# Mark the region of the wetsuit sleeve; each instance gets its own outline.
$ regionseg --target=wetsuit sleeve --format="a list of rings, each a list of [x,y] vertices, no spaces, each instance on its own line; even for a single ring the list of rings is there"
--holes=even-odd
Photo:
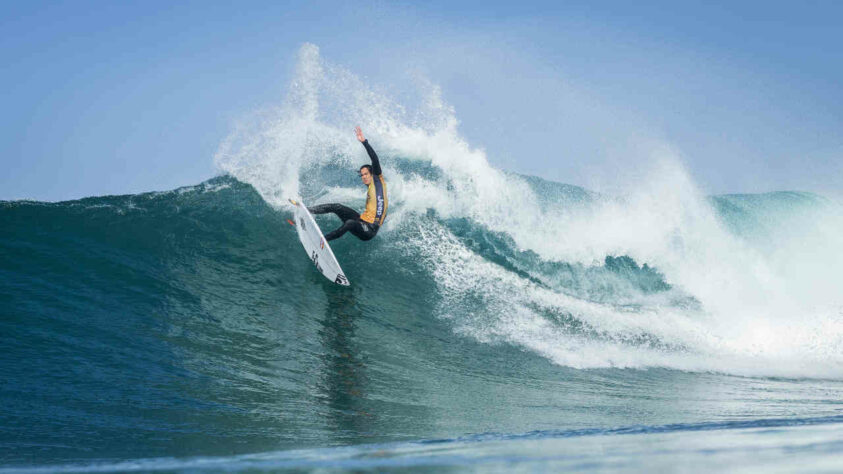
[[[378,157],[373,149],[369,144],[368,140],[364,140],[363,144],[372,162],[372,167],[373,175],[382,175],[382,171],[380,165]]]

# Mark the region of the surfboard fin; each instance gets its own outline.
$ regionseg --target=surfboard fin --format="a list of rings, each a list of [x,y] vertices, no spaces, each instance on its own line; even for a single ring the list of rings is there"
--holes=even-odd
[[[295,226],[295,223],[289,219],[287,219],[286,222],[292,226]]]
[[[291,204],[295,206],[297,206],[299,205],[298,202],[291,198],[288,199]]]

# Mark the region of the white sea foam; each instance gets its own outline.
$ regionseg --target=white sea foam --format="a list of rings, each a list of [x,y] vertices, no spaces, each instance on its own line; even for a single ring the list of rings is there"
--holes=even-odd
[[[459,134],[456,115],[435,86],[424,86],[416,108],[399,104],[378,93],[348,71],[324,62],[315,46],[306,44],[300,51],[296,76],[282,105],[240,125],[220,149],[215,160],[221,169],[254,186],[269,203],[278,207],[290,196],[299,195],[307,170],[332,162],[353,169],[366,161],[365,153],[353,137],[353,125],[361,125],[382,157],[390,193],[390,215],[383,239],[393,232],[406,251],[421,256],[435,276],[445,300],[440,312],[459,332],[482,341],[513,344],[570,367],[668,367],[686,370],[710,370],[746,374],[843,377],[843,293],[839,289],[843,276],[843,213],[833,204],[819,208],[811,215],[798,214],[782,222],[765,244],[732,234],[681,164],[680,154],[667,145],[653,146],[636,179],[615,197],[599,199],[587,206],[542,206],[525,180],[492,167],[484,151],[467,143]],[[661,271],[667,283],[701,303],[695,308],[672,306],[657,298],[643,298],[633,312],[618,304],[592,302],[533,282],[472,252],[438,220],[419,218],[432,209],[439,218],[464,217],[490,231],[507,235],[519,249],[532,251],[545,261],[600,267],[605,257],[626,255]],[[438,179],[402,172],[392,158],[398,157],[439,170]],[[334,186],[322,191],[321,199],[353,201],[361,189]],[[578,332],[552,317],[557,314],[585,324],[586,330]]]

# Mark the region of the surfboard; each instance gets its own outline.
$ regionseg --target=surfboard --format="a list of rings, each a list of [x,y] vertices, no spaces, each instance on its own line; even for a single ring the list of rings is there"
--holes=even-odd
[[[314,264],[317,270],[327,278],[335,283],[348,287],[350,284],[316,222],[302,201],[289,199],[294,208],[295,227],[299,238],[308,256]]]

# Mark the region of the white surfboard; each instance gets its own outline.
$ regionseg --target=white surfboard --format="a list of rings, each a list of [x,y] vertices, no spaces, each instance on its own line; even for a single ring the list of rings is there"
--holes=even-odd
[[[294,207],[295,226],[300,240],[308,256],[315,265],[317,270],[327,278],[335,283],[346,286],[350,284],[313,217],[301,200],[289,200]]]

